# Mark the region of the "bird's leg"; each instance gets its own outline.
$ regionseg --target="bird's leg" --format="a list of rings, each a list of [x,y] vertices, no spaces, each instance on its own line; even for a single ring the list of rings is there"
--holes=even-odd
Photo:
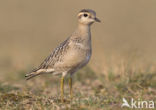
[[[70,97],[72,100],[72,91],[73,93],[72,88],[72,77],[70,75],[69,81],[70,93]]]
[[[61,102],[64,102],[64,76],[62,76],[61,79]]]

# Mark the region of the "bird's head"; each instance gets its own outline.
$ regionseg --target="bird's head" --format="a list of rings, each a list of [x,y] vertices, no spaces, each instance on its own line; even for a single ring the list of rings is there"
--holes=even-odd
[[[78,19],[79,23],[87,25],[90,25],[94,23],[95,22],[101,22],[96,16],[96,12],[94,10],[88,9],[83,9],[78,13],[77,17],[78,15]]]

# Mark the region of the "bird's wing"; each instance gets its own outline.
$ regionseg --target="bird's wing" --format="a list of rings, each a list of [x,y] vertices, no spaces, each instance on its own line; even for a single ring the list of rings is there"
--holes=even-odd
[[[53,67],[55,64],[56,63],[61,62],[62,60],[63,54],[66,52],[69,47],[69,38],[68,38],[63,42],[56,48],[54,50],[41,64],[39,67],[26,74],[25,77],[27,77],[27,81],[28,80],[43,73],[51,73],[55,71],[53,68]]]
[[[61,61],[62,59],[63,54],[69,47],[69,38],[68,38],[63,42],[56,48],[54,50],[41,64],[38,68],[33,71],[34,72],[40,69],[44,69],[53,68],[54,64],[57,62]]]

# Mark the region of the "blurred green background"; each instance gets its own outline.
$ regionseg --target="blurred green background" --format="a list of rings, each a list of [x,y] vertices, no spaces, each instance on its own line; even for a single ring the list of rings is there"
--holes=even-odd
[[[92,32],[93,54],[91,61],[89,64],[95,71],[99,71],[102,73],[106,72],[108,65],[116,64],[117,66],[122,60],[127,61],[128,58],[131,57],[138,59],[142,58],[141,61],[137,61],[137,63],[141,62],[142,65],[148,64],[155,64],[156,54],[156,49],[155,51],[156,43],[156,0],[101,0],[97,1],[89,0],[79,0],[75,1],[71,0],[45,0],[47,1],[39,0],[1,0],[0,3],[0,74],[6,73],[12,71],[26,70],[30,70],[41,63],[59,43],[63,41],[73,32],[77,25],[77,14],[81,9],[88,8],[95,10],[97,13],[97,17],[101,18],[102,24],[97,23],[92,26]]]

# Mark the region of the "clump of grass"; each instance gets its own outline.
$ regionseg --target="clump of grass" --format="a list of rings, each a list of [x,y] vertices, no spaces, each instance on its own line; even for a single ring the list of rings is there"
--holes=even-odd
[[[20,95],[19,95],[12,93],[4,93],[6,94],[2,94],[0,97],[0,99],[1,103],[5,102],[3,103],[7,103],[7,101],[9,101],[13,103],[17,103],[18,102],[22,100],[20,99],[24,98]]]
[[[0,83],[0,91],[1,93],[5,93],[9,92],[13,90],[18,90],[20,88],[13,86],[6,84],[8,85],[4,85],[1,81]]]
[[[31,109],[52,110],[63,109],[78,110],[76,109],[83,110],[96,110],[94,109],[103,110],[110,110],[114,109],[117,110],[121,110],[122,99],[123,97],[127,99],[133,98],[137,98],[146,100],[152,99],[156,99],[155,94],[156,96],[156,77],[155,73],[150,72],[146,73],[147,72],[129,74],[127,73],[124,75],[117,75],[112,71],[106,76],[102,74],[95,73],[90,67],[85,67],[84,69],[75,74],[74,79],[73,88],[74,96],[72,100],[70,100],[68,86],[65,86],[65,103],[61,103],[59,95],[59,78],[54,77],[50,77],[47,75],[40,77],[34,79],[26,82],[23,76],[25,72],[23,71],[19,72],[20,76],[17,76],[17,81],[12,81],[6,80],[8,84],[4,84],[4,81],[0,83],[0,108],[3,109],[14,110],[21,109],[26,110]],[[123,110],[128,109],[127,107]]]

